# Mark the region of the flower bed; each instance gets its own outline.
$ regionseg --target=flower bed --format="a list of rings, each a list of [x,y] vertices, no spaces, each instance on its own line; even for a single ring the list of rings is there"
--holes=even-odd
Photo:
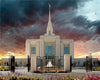
[[[13,76],[8,79],[1,77],[0,76],[0,80],[44,80],[40,78],[27,77],[23,76],[19,77]]]
[[[64,79],[57,78],[57,77],[55,78],[51,77],[47,79],[49,80],[100,80],[100,77],[93,77],[95,76],[90,77],[86,77],[78,78],[74,78],[69,76],[67,77],[62,78]],[[29,77],[21,76],[22,77],[13,76],[8,79],[1,77],[0,76],[0,80],[45,80],[41,78],[36,77],[38,78]]]
[[[0,72],[0,80],[100,80],[100,75],[99,74],[91,73],[75,73],[77,72],[73,73],[74,72],[70,73],[46,73],[40,74],[42,73],[37,73],[23,72],[13,72],[15,73],[11,72]]]
[[[34,72],[37,73],[65,73],[65,71],[61,70],[49,70],[51,71],[47,70],[43,71],[39,70]]]
[[[64,78],[64,80],[100,80],[100,77],[88,77],[84,78],[86,77],[80,78],[74,78],[70,77],[68,78]]]

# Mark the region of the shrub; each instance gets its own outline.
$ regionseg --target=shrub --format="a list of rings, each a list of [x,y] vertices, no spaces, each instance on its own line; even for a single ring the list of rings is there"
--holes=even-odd
[[[96,68],[91,69],[94,71],[100,71],[100,67],[98,67]]]
[[[36,80],[42,80],[44,79],[38,78],[33,79]]]
[[[0,80],[5,80],[5,78],[0,77]]]
[[[99,67],[95,70],[100,71],[100,67]]]
[[[32,77],[28,77],[30,78],[26,77],[22,76],[24,77],[19,77],[18,80],[44,80],[40,78],[35,78],[35,79]]]
[[[63,80],[75,80],[75,79],[71,77],[70,78],[66,78]]]
[[[9,71],[9,69],[8,68],[4,68],[0,66],[0,71]]]
[[[9,80],[17,80],[17,77],[16,76],[12,76],[12,78],[11,76]]]
[[[22,76],[24,77],[19,77],[18,80],[29,80],[29,78],[27,77]]]

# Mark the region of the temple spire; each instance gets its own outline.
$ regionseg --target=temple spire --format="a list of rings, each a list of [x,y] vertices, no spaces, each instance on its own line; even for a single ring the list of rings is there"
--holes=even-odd
[[[50,11],[51,5],[49,3],[49,21],[51,21],[51,12]]]
[[[49,16],[47,29],[47,33],[48,35],[52,35],[53,33],[53,29],[51,19],[51,12],[50,11],[51,5],[49,3]]]

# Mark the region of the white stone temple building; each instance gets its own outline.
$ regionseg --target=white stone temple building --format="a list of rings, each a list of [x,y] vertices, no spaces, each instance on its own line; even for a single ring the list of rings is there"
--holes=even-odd
[[[36,69],[36,65],[39,63],[35,63],[38,61],[36,61],[36,57],[40,56],[41,57],[45,56],[48,57],[49,60],[50,55],[52,58],[52,56],[56,57],[54,56],[60,57],[60,56],[64,57],[64,63],[68,62],[69,64],[69,65],[67,64],[66,66],[65,64],[63,65],[67,68],[69,66],[70,66],[70,57],[71,55],[73,59],[74,57],[74,41],[71,39],[60,39],[60,36],[53,33],[53,29],[51,20],[50,5],[49,6],[49,16],[47,28],[46,33],[44,35],[40,35],[40,39],[27,39],[26,42],[26,57],[29,56],[31,57],[31,71],[33,71],[37,70]],[[34,70],[33,69],[34,65],[35,66]]]

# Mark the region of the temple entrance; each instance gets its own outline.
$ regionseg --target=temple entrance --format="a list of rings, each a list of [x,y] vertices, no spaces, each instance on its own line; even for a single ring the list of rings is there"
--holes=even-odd
[[[46,59],[44,55],[43,57],[37,56],[37,61],[36,59],[37,63],[36,61],[37,65],[36,67],[38,68],[35,70],[40,71],[51,71],[64,70],[64,57],[62,56],[58,57],[60,56],[54,56],[54,58],[52,58]]]
[[[55,46],[53,45],[46,45],[45,48],[45,58],[48,59],[54,59],[55,53]]]

